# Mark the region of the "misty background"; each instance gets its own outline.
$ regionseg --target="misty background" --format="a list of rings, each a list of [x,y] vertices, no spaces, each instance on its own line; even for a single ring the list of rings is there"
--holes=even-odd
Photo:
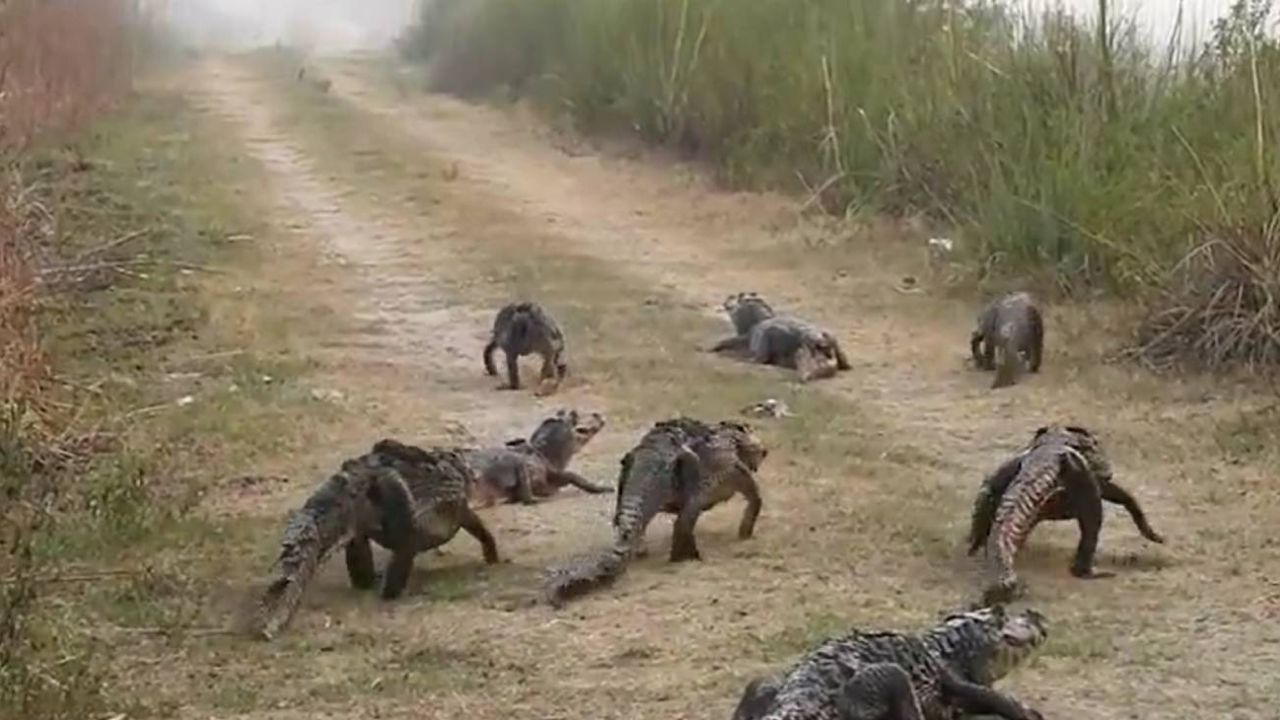
[[[279,43],[306,48],[318,53],[337,53],[358,50],[373,50],[386,47],[416,18],[421,0],[152,0],[151,4],[184,41],[200,47],[243,49]],[[1109,11],[1113,17],[1133,17],[1140,31],[1161,47],[1169,41],[1182,10],[1182,42],[1191,42],[1205,39],[1212,21],[1226,13],[1232,0],[1112,0]],[[1081,17],[1096,17],[1097,0],[1016,0],[1010,4],[1037,11],[1059,4]]]

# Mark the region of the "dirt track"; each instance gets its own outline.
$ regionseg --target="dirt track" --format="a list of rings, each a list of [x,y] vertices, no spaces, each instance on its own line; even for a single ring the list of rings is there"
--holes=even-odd
[[[1216,440],[1239,413],[1248,390],[1159,380],[1129,368],[1099,365],[1112,311],[1082,308],[1051,312],[1044,372],[1013,389],[992,394],[987,377],[965,367],[967,337],[976,303],[896,290],[900,276],[924,272],[922,237],[877,226],[860,232],[803,221],[789,198],[719,192],[688,168],[657,158],[563,149],[520,117],[443,98],[400,94],[367,63],[329,63],[332,94],[309,99],[261,64],[224,59],[207,65],[193,91],[214,116],[230,122],[270,179],[274,225],[290,229],[282,263],[262,273],[335,316],[303,332],[324,377],[351,399],[352,414],[335,444],[279,464],[320,473],[385,433],[426,441],[463,428],[481,442],[525,433],[549,410],[564,405],[606,412],[611,424],[576,463],[584,474],[612,481],[618,456],[651,421],[680,412],[716,418],[767,396],[786,398],[800,417],[760,424],[774,449],[761,474],[766,506],[752,542],[733,538],[741,501],[715,511],[699,525],[705,562],[672,567],[663,562],[669,521],[650,528],[653,553],[615,586],[559,612],[523,605],[546,563],[606,538],[610,500],[569,491],[542,506],[485,511],[509,565],[483,569],[476,543],[461,535],[439,556],[422,556],[407,599],[389,606],[348,589],[338,561],[321,574],[285,642],[247,649],[232,641],[193,653],[191,667],[214,664],[209,677],[183,693],[188,717],[217,717],[724,718],[750,675],[784,665],[812,641],[849,625],[919,627],[968,598],[977,580],[961,546],[973,491],[984,473],[1040,423],[1067,419],[1094,427],[1110,443],[1120,480],[1140,499],[1168,546],[1146,544],[1122,513],[1108,512],[1099,559],[1117,578],[1083,583],[1066,574],[1076,532],[1069,526],[1040,528],[1019,563],[1035,603],[1052,618],[1054,639],[1041,658],[1002,685],[1052,718],[1274,718],[1280,636],[1272,539],[1278,497],[1261,457],[1228,464]],[[838,332],[855,369],[804,389],[786,373],[717,359],[697,351],[730,328],[717,309],[725,294],[751,289]],[[576,373],[559,396],[501,392],[480,371],[479,353],[497,304],[518,294],[539,296],[565,319]],[[310,489],[299,487],[234,511],[275,520]],[[230,685],[257,697],[225,700]],[[307,120],[315,107],[328,108],[325,122]]]

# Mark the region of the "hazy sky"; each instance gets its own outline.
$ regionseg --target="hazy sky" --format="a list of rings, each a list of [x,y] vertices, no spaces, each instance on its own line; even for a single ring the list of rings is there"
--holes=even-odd
[[[317,49],[340,50],[384,45],[412,20],[417,0],[168,0],[175,23],[193,39],[240,45],[272,44],[278,38],[285,42],[310,44]],[[1230,6],[1230,0],[1111,0],[1111,13],[1135,16],[1141,27],[1163,44],[1173,29],[1179,6],[1184,7],[1184,35],[1203,38],[1211,22]],[[1096,14],[1097,0],[1012,0],[1032,8],[1042,8],[1059,3],[1070,11],[1085,15]]]

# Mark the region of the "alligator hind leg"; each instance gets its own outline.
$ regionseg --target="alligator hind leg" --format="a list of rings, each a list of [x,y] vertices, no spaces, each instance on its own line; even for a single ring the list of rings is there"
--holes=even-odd
[[[519,356],[515,353],[504,349],[506,357],[506,365],[508,380],[507,390],[516,390],[520,389],[520,384],[518,360]]]
[[[1079,526],[1080,538],[1070,572],[1079,578],[1094,578],[1111,577],[1111,573],[1098,572],[1093,568],[1103,517],[1102,495],[1097,483],[1080,458],[1072,452],[1061,456],[1060,477],[1065,487],[1066,501]]]
[[[497,349],[497,342],[492,340],[485,346],[483,353],[483,361],[485,369],[487,375],[493,376],[497,376],[497,371],[493,356]]]
[[[406,585],[413,566],[415,552],[401,549],[394,552],[387,566],[382,588],[381,597],[385,600],[391,600],[400,596]]]
[[[1011,720],[1043,720],[1037,711],[1025,707],[1010,697],[989,687],[969,682],[950,670],[943,668],[940,679],[942,694],[945,700],[967,714],[978,715],[994,715]]]
[[[457,519],[461,528],[476,539],[481,545],[485,563],[492,564],[498,563],[500,559],[495,540],[479,517],[472,509],[464,504],[457,509]]]
[[[1102,499],[1123,506],[1128,512],[1142,535],[1149,540],[1156,543],[1163,544],[1164,540],[1162,536],[1155,532],[1150,526],[1142,509],[1136,500],[1127,491],[1112,482],[1102,485]]]
[[[673,470],[677,495],[681,498],[679,512],[673,525],[670,562],[702,559],[696,545],[694,530],[702,508],[697,499],[697,494],[701,481],[698,456],[694,453],[686,449],[680,455]]]
[[[1038,312],[1032,316],[1030,326],[1031,336],[1030,371],[1033,373],[1039,373],[1043,354],[1044,334],[1043,321]]]
[[[350,540],[345,547],[345,562],[350,582],[354,588],[365,590],[372,588],[378,579],[368,538],[360,537]]]
[[[909,675],[901,666],[891,663],[871,664],[852,676],[842,688],[836,702],[842,720],[925,720]]]

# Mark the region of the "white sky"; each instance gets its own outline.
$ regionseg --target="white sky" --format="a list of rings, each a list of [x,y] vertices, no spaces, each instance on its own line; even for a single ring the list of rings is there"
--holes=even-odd
[[[417,0],[150,0],[169,4],[174,22],[193,39],[209,42],[230,42],[237,45],[273,44],[277,38],[286,42],[311,44],[317,49],[339,50],[380,46],[391,40],[413,17]],[[1111,0],[1111,15],[1135,16],[1140,26],[1163,46],[1174,27],[1179,6],[1184,7],[1183,34],[1186,40],[1204,38],[1211,22],[1222,15],[1230,5],[1230,0]],[[1059,2],[1070,11],[1086,16],[1096,14],[1097,0],[1009,0],[1031,8],[1044,8]]]

